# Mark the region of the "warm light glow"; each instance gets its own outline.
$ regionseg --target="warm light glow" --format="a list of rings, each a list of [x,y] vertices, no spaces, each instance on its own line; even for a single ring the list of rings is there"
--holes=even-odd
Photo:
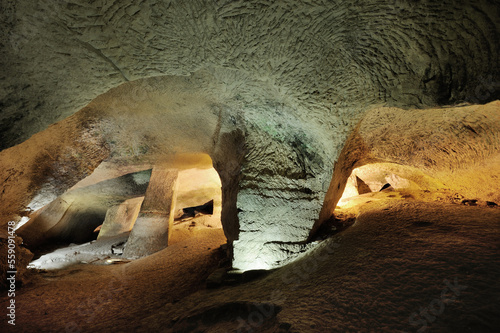
[[[425,190],[434,192],[446,187],[436,179],[429,176],[418,169],[403,165],[392,163],[374,163],[362,166],[353,170],[347,181],[345,189],[341,198],[337,204],[338,207],[345,209],[353,207],[364,203],[368,200],[379,200],[384,196],[374,196],[374,194],[379,192],[386,184],[390,184],[390,186],[393,190],[398,192],[403,191],[408,192],[421,191]],[[359,195],[358,189],[357,178],[366,184],[373,193],[368,193]]]
[[[15,230],[19,229],[21,227],[27,223],[30,219],[30,218],[25,216],[23,217],[22,217],[20,221],[17,224],[14,229]]]
[[[208,169],[213,168],[212,160],[208,154],[198,153],[184,153],[182,154],[176,154],[174,158],[172,163],[172,167],[180,169],[190,169],[195,168]]]
[[[367,185],[372,192],[379,192],[385,184],[390,184],[392,188],[396,189],[411,188],[411,187],[418,188],[418,185],[413,186],[410,181],[396,174],[395,172],[408,173],[402,169],[405,168],[396,164],[382,163],[375,163],[362,166],[353,170],[347,181],[345,189],[342,196],[337,205],[339,207],[345,209],[361,204],[365,202],[364,197],[370,196],[370,200],[378,200],[377,198],[373,198],[372,195],[359,195],[358,188],[359,184],[357,179],[359,179]]]
[[[356,169],[354,169],[351,175],[348,179],[343,193],[342,196],[337,205],[341,207],[343,207],[347,205],[349,201],[348,199],[356,196],[359,195],[358,191],[356,187],[355,179],[356,179],[355,173]]]
[[[221,182],[217,171],[213,168],[204,169],[194,168],[193,169],[181,170],[178,177],[178,186],[176,202],[176,210],[179,210],[183,208],[201,205],[211,200],[214,201],[212,216],[205,218],[211,227],[221,228],[222,227],[220,219],[221,213],[222,201]]]
[[[181,241],[183,237],[189,237],[191,231],[197,228],[222,228],[221,219],[222,195],[220,178],[217,172],[207,160],[208,155],[202,154],[184,156],[176,161],[177,165],[191,168],[179,169],[176,184],[175,205],[171,206],[176,209],[170,212],[170,219],[174,217],[179,209],[182,213],[183,208],[197,207],[213,200],[213,212],[196,214],[189,219],[176,221],[171,225],[170,232],[181,229],[185,230],[176,234],[168,243]],[[116,247],[123,248],[123,244],[127,241],[141,207],[143,196],[126,200],[119,205],[112,206],[108,210],[107,217],[112,225],[102,224],[99,233],[103,233],[103,237],[91,242],[79,245],[72,245],[44,255],[30,263],[29,267],[43,269],[60,269],[74,264],[98,262],[110,264],[122,259],[122,253],[116,251]],[[120,170],[115,171],[110,164],[98,170],[98,174],[89,176],[93,179],[86,179],[81,183],[87,185],[80,188],[80,192],[75,192],[79,201],[86,201],[80,195],[86,196],[83,191],[90,183],[101,182],[105,179],[114,177],[118,174],[134,169],[134,166],[120,166]],[[150,181],[149,174],[138,173],[133,175],[135,184],[145,184]],[[125,229],[121,229],[123,222],[130,215],[133,219],[132,223]],[[26,223],[30,218],[22,218],[22,223]],[[194,157],[202,158],[197,163]],[[106,234],[106,230],[110,230],[114,231]]]

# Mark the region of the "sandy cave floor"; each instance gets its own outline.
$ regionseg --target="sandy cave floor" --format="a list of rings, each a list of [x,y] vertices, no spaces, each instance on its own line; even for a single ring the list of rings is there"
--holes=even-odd
[[[328,239],[298,260],[261,278],[241,284],[213,289],[205,289],[205,279],[217,266],[222,257],[218,247],[226,241],[220,229],[201,229],[154,255],[130,263],[105,266],[93,265],[77,265],[61,270],[41,274],[30,284],[20,289],[16,297],[17,311],[16,327],[1,331],[36,332],[229,332],[237,330],[241,332],[416,332],[499,332],[500,325],[500,208],[495,208],[388,198],[364,204],[354,225]],[[7,298],[2,294],[0,306],[5,309]]]

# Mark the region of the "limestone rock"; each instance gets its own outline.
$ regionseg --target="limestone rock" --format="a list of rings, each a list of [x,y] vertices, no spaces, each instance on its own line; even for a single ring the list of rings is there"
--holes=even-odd
[[[1,18],[2,44],[0,51],[1,65],[5,78],[1,83],[3,109],[0,124],[2,148],[11,146],[76,112],[97,96],[124,82],[161,75],[185,75],[209,66],[236,69],[271,82],[289,98],[317,109],[332,109],[331,105],[386,102],[402,105],[431,105],[463,100],[484,103],[498,97],[499,56],[497,38],[498,26],[496,2],[480,1],[473,5],[450,0],[413,3],[406,1],[387,2],[378,0],[318,2],[314,1],[263,2],[257,0],[247,1],[241,6],[230,1],[210,2],[195,0],[186,8],[183,1],[162,2],[143,0],[132,6],[107,0],[92,2],[76,0],[69,5],[58,1],[33,3],[28,0],[20,0],[4,4]]]
[[[6,78],[0,81],[0,130],[3,149],[0,153],[0,177],[8,205],[0,212],[1,223],[5,223],[44,193],[54,199],[91,172],[105,159],[118,163],[162,162],[182,153],[209,154],[222,182],[222,224],[229,243],[234,245],[235,265],[252,269],[278,266],[286,256],[299,253],[312,228],[329,218],[354,167],[379,160],[433,171],[431,176],[453,184],[449,171],[458,172],[468,197],[485,196],[486,191],[471,189],[478,176],[466,172],[469,161],[479,158],[486,162],[485,170],[497,163],[495,127],[487,124],[496,120],[495,115],[470,112],[472,107],[440,109],[436,112],[424,108],[465,102],[483,104],[498,99],[499,57],[497,3],[486,0],[472,4],[446,0],[421,3],[376,1],[215,1],[139,1],[133,5],[107,0],[92,1],[76,0],[70,4],[21,0],[6,4],[1,23],[0,65]],[[492,194],[495,189],[487,171],[481,181]],[[470,139],[477,143],[472,148],[456,144]],[[392,107],[369,111],[380,104]],[[498,201],[497,194],[482,200]],[[443,141],[437,123],[443,124]]]
[[[151,170],[145,170],[102,181],[92,185],[76,188],[65,193],[33,215],[29,221],[19,229],[18,233],[30,247],[34,248],[54,239],[60,241],[69,243],[74,242],[87,242],[91,237],[95,228],[103,223],[109,208],[131,198],[143,196],[149,183]]]
[[[216,288],[222,286],[224,282],[224,280],[227,274],[227,268],[219,268],[209,275],[209,276],[206,281],[206,284],[207,288]]]
[[[141,205],[144,199],[142,196],[137,198],[131,199],[125,201],[119,205],[110,207],[106,212],[106,216],[98,235],[98,239],[108,237],[112,237],[127,232],[131,230],[138,216]]]
[[[368,193],[372,192],[370,188],[362,179],[357,176],[356,177],[356,181],[358,193],[361,194]]]
[[[453,200],[459,201],[465,196],[485,201],[499,198],[498,184],[497,180],[500,176],[500,117],[499,119],[500,102],[496,101],[482,106],[467,106],[448,108],[412,110],[413,116],[409,117],[395,108],[375,108],[367,112],[362,120],[348,140],[335,167],[334,175],[323,206],[320,218],[313,228],[313,234],[321,223],[330,217],[353,169],[365,165],[380,165],[381,172],[377,176],[400,186],[408,181],[418,188],[429,191],[444,189],[458,197]],[[386,175],[392,175],[400,173],[389,180]],[[414,117],[419,119],[418,123],[413,121]]]
[[[171,232],[174,216],[178,170],[166,169],[161,166],[155,166],[138,216],[136,220],[124,249],[123,256],[128,258],[131,257],[140,257],[152,254],[167,247],[169,236]]]

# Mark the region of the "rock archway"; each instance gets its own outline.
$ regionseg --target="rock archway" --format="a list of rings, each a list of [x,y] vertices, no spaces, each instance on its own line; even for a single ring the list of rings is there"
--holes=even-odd
[[[33,256],[13,234],[22,234],[28,247],[58,234],[73,242],[71,230],[80,230],[86,238],[104,218],[102,241],[118,251],[113,236],[129,230],[139,215],[143,220],[134,238],[153,247],[131,251],[134,256],[157,251],[168,237],[167,223],[147,225],[149,216],[166,221],[173,179],[179,158],[189,165],[189,156],[207,156],[221,179],[221,221],[224,231],[207,228],[140,260],[107,267],[88,265],[50,272],[38,272],[32,286],[0,298],[10,322],[26,331],[163,331],[171,329],[323,332],[328,331],[402,331],[431,329],[441,331],[498,331],[500,314],[498,306],[500,169],[500,5],[498,0],[130,0],[0,0],[0,250],[10,258],[0,255],[0,287],[17,288],[33,271],[24,269]],[[166,173],[164,189],[151,187],[152,198],[141,211],[145,182],[88,184],[90,211],[59,201],[36,218],[33,214],[37,209],[69,194],[68,190],[107,164],[130,169],[112,179],[147,170]],[[358,185],[351,193],[384,190],[360,195],[355,216],[341,221],[338,205],[347,183]],[[33,217],[44,223],[42,237],[26,228],[13,229]],[[224,242],[228,242],[233,268],[244,272],[236,277],[227,271]],[[262,277],[254,282],[211,289],[222,284]],[[181,207],[192,213],[204,202],[193,202]],[[62,224],[55,229],[47,215],[54,213]],[[95,193],[113,196],[105,206]],[[9,272],[14,255],[17,273]],[[168,193],[155,202],[154,193]],[[342,226],[342,234],[328,227]],[[138,186],[124,191],[123,184]]]
[[[287,112],[295,112],[286,105],[272,103],[266,108],[248,104],[244,113],[240,101],[228,106],[201,89],[209,74],[204,72],[189,78],[167,77],[136,81],[122,85],[99,97],[75,115],[36,135],[22,144],[3,151],[5,164],[7,197],[22,198],[3,213],[16,220],[15,214],[28,207],[22,214],[28,214],[33,201],[42,203],[58,196],[88,174],[104,160],[125,165],[129,164],[170,165],[182,154],[209,154],[222,181],[222,222],[226,236],[235,252],[234,267],[242,270],[277,267],[291,259],[290,251],[299,253],[305,249],[304,242],[320,207],[321,195],[331,171],[323,167],[328,160],[322,140],[307,132],[309,124],[302,123],[297,119],[279,119]],[[70,161],[78,165],[71,170],[61,168]],[[274,117],[278,124],[270,123],[261,113]],[[21,151],[32,152],[21,160]],[[8,178],[13,173],[22,174],[22,177]],[[302,210],[297,216],[297,206]]]
[[[385,176],[390,175],[404,178],[410,189],[441,193],[440,199],[453,202],[471,199],[475,201],[490,202],[500,202],[499,191],[500,132],[499,101],[482,106],[466,106],[451,108],[412,110],[414,118],[406,118],[397,108],[379,108],[368,111],[349,138],[335,166],[334,174],[318,221],[312,230],[311,235],[317,230],[322,223],[330,218],[344,191],[349,178],[355,169],[364,166],[373,166],[357,174],[366,179],[380,177],[383,173],[385,181],[395,185],[398,180],[390,180]]]
[[[285,3],[277,1],[140,1],[131,5],[116,1],[31,2],[25,0],[6,3],[2,12],[2,32],[1,65],[6,79],[1,81],[2,95],[0,176],[3,181],[2,198],[7,203],[0,213],[2,226],[29,213],[24,210],[34,199],[55,198],[93,171],[103,160],[164,162],[179,153],[204,153],[210,155],[221,178],[223,189],[222,219],[227,238],[234,245],[236,269],[276,268],[304,249],[307,235],[329,216],[352,167],[361,161],[341,154],[342,147],[353,157],[371,141],[349,136],[366,111],[380,105],[401,108],[393,112],[403,118],[417,113],[426,118],[429,114],[415,109],[462,104],[485,104],[498,98],[498,4],[494,1],[465,2],[447,1],[293,1]],[[371,113],[375,122],[394,121],[383,112]],[[444,116],[455,117],[462,109],[449,108],[438,111]],[[392,158],[375,154],[363,156],[389,162]],[[412,156],[401,157],[395,152],[394,161],[403,163]],[[464,162],[444,156],[442,160],[450,164]],[[486,150],[496,149],[493,141]]]

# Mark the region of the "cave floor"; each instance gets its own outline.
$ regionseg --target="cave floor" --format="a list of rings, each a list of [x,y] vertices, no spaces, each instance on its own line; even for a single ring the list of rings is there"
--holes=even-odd
[[[15,331],[34,332],[344,332],[348,331],[407,332],[497,332],[500,328],[500,209],[455,204],[402,200],[381,200],[364,204],[352,226],[328,239],[296,261],[263,277],[245,283],[213,289],[205,289],[205,278],[216,269],[221,258],[219,246],[226,242],[221,229],[203,229],[153,255],[130,263],[105,266],[79,265],[39,275],[32,283],[20,289],[16,296],[17,316]],[[1,296],[1,307],[6,306],[6,296]]]
[[[19,289],[16,295],[16,327],[11,331],[36,332],[95,332],[100,331],[131,332],[142,326],[141,321],[145,313],[150,314],[165,304],[176,302],[192,292],[204,287],[206,278],[218,265],[222,257],[220,246],[227,242],[222,229],[203,228],[189,231],[183,230],[184,234],[166,249],[150,256],[126,264],[100,265],[78,264],[64,269],[46,271],[36,276],[30,284]],[[6,298],[3,294],[0,303],[6,306]]]

